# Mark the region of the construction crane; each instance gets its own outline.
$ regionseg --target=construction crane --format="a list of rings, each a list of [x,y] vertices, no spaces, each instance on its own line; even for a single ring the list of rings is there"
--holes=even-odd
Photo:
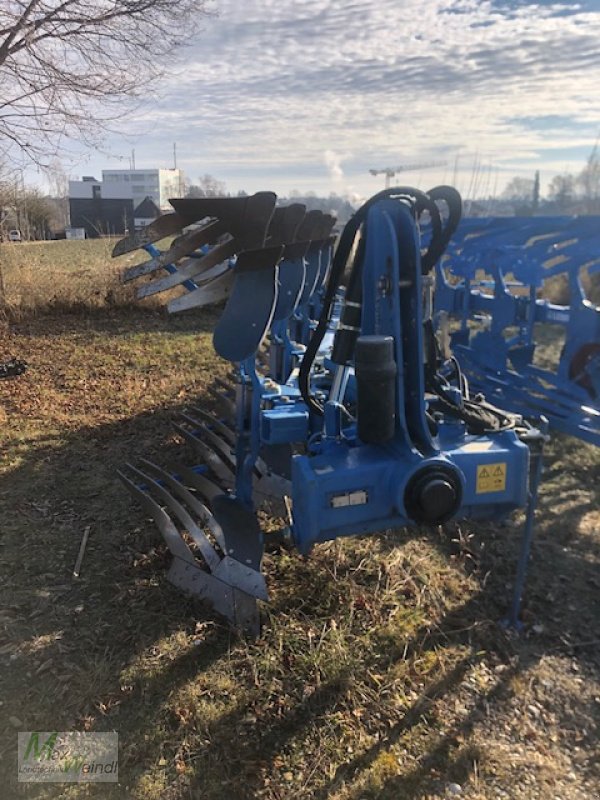
[[[444,161],[433,161],[431,162],[426,162],[413,164],[409,164],[392,167],[387,167],[379,169],[370,169],[369,174],[376,176],[380,174],[385,174],[385,189],[389,188],[391,180],[397,173],[418,170],[440,166],[444,166],[448,163]]]

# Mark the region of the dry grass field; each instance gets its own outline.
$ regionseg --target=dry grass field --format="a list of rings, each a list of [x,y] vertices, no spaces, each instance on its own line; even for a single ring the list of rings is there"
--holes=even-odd
[[[518,637],[497,625],[505,610],[519,544],[520,516],[507,526],[449,524],[442,529],[393,530],[378,536],[318,546],[308,560],[286,551],[265,558],[271,603],[264,608],[264,631],[257,642],[237,638],[200,603],[187,599],[164,580],[168,556],[158,534],[114,477],[121,463],[146,455],[168,466],[187,452],[169,428],[172,415],[190,403],[214,405],[205,392],[211,381],[228,367],[213,352],[210,337],[217,311],[169,319],[160,309],[131,308],[108,299],[119,291],[105,252],[93,265],[89,249],[55,262],[55,254],[68,246],[107,244],[61,242],[28,247],[27,275],[47,275],[58,299],[72,290],[57,281],[57,273],[82,279],[76,297],[98,301],[61,303],[43,313],[28,313],[24,289],[7,267],[7,258],[23,257],[26,248],[1,247],[8,300],[21,310],[0,326],[0,354],[23,357],[30,365],[23,377],[0,382],[0,576],[0,769],[2,798],[164,800],[309,800],[390,800],[462,797],[472,800],[589,800],[600,797],[600,571],[600,451],[568,437],[555,437],[549,446],[524,614],[527,629]],[[120,784],[32,785],[16,783],[17,730],[118,731]],[[79,580],[71,578],[81,536],[89,525],[90,538]]]
[[[11,243],[0,244],[0,313],[13,319],[18,319],[49,311],[79,311],[127,305],[135,301],[132,288],[120,283],[119,276],[123,267],[139,258],[135,253],[115,260],[110,257],[116,238],[104,238],[95,240],[71,241],[63,240],[43,242]]]

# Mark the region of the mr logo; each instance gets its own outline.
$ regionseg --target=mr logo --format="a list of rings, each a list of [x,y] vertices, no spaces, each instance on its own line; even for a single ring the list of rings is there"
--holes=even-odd
[[[56,745],[56,741],[58,736],[58,732],[52,732],[46,741],[45,741],[40,748],[39,737],[39,732],[32,732],[28,742],[24,757],[25,761],[29,758],[33,750],[33,757],[38,760],[51,760],[54,756],[54,750]]]

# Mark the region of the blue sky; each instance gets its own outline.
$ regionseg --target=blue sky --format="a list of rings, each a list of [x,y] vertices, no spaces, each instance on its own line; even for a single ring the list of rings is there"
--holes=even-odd
[[[127,167],[134,147],[137,167],[172,166],[173,142],[177,142],[178,162],[191,179],[208,172],[225,182],[229,191],[269,189],[285,194],[292,190],[367,196],[383,186],[383,178],[369,176],[368,169],[422,161],[447,161],[446,167],[408,173],[401,180],[425,187],[440,181],[456,182],[463,192],[475,188],[479,194],[502,189],[513,175],[531,176],[540,168],[543,186],[556,172],[580,170],[600,131],[600,0],[557,2],[423,0],[213,0],[215,15],[207,19],[195,44],[180,54],[177,71],[147,103],[122,123],[121,134],[109,137],[103,153],[93,152],[71,170],[74,175],[99,173],[102,167]]]

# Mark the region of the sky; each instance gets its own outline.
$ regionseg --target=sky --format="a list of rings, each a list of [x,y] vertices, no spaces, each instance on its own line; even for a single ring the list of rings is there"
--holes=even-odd
[[[180,53],[175,73],[106,142],[102,152],[89,150],[71,170],[72,176],[101,173],[102,168],[128,168],[134,149],[136,168],[173,167],[173,143],[177,148],[177,164],[193,182],[206,172],[225,182],[228,191],[270,189],[287,196],[291,191],[344,194],[354,198],[366,197],[384,187],[384,176],[371,176],[368,170],[427,162],[445,162],[441,166],[407,172],[396,180],[426,189],[439,182],[452,183],[469,196],[501,192],[512,176],[532,177],[540,169],[543,191],[553,174],[581,170],[600,132],[600,0],[573,2],[527,2],[523,0],[262,0],[210,0],[215,14],[206,19],[195,43]]]

